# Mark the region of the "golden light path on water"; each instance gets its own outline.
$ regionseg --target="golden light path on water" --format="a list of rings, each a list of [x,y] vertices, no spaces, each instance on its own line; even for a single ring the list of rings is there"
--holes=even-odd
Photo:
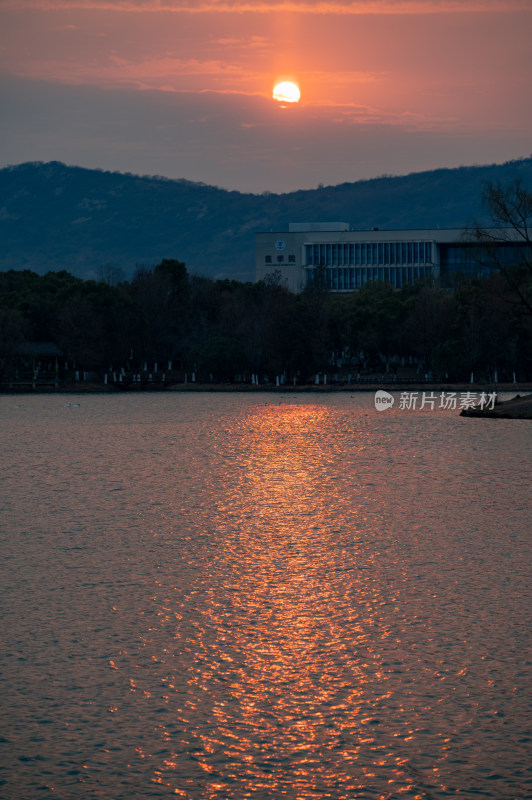
[[[238,515],[230,560],[248,562],[242,581],[224,585],[224,593],[234,595],[234,611],[228,615],[224,607],[216,609],[216,598],[213,594],[209,624],[223,634],[216,644],[230,658],[234,648],[242,665],[224,693],[215,699],[213,715],[217,722],[217,733],[225,732],[224,754],[231,760],[234,780],[246,776],[250,796],[259,792],[307,797],[319,796],[324,788],[351,784],[341,765],[351,755],[345,737],[356,728],[357,698],[363,694],[364,675],[360,666],[351,656],[330,608],[337,604],[330,582],[324,580],[324,549],[321,539],[327,530],[326,509],[321,498],[325,454],[320,451],[320,432],[327,421],[328,411],[286,406],[272,409],[249,422],[252,429],[241,443],[249,452],[241,483],[220,510],[223,515]],[[207,735],[203,743],[207,753],[214,748]],[[355,620],[355,630],[363,638],[362,624]],[[208,690],[208,670],[202,688]],[[352,720],[345,711],[354,710]]]
[[[401,672],[399,660],[385,642],[390,636],[389,617],[398,611],[396,593],[382,584],[378,549],[370,528],[379,522],[376,499],[365,489],[358,508],[354,477],[330,445],[338,420],[327,407],[296,405],[258,407],[230,435],[233,447],[218,454],[227,464],[225,487],[210,487],[210,495],[222,498],[212,512],[208,558],[184,599],[179,587],[161,587],[158,630],[167,632],[167,646],[151,655],[167,667],[165,702],[173,717],[171,726],[161,723],[160,734],[172,752],[154,769],[154,779],[185,798],[332,798],[412,796],[430,797],[413,792],[408,757],[397,748],[397,736],[407,741],[414,737],[419,709],[405,709],[393,694],[393,672]],[[370,442],[361,425],[351,457],[355,465]],[[438,768],[433,763],[428,784],[438,786]],[[390,786],[390,792],[372,791],[372,784]],[[380,714],[385,704],[388,723],[384,726]]]

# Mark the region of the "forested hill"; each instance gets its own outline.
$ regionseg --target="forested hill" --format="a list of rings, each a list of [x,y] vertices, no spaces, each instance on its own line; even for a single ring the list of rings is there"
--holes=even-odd
[[[189,271],[213,278],[254,279],[254,233],[261,230],[286,231],[289,222],[345,220],[355,229],[434,228],[466,227],[474,218],[482,219],[481,190],[486,181],[506,183],[519,176],[527,186],[532,185],[532,158],[496,165],[444,169],[398,177],[386,177],[283,194],[244,194],[198,183],[72,167],[56,162],[23,164],[0,169],[0,269],[29,269],[41,274],[62,268],[82,278],[98,278],[122,271],[123,278],[131,278],[137,265],[150,266],[168,257],[186,262]]]

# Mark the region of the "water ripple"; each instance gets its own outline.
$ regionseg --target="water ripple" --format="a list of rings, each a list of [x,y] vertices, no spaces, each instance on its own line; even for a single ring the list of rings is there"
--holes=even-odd
[[[275,405],[254,396],[84,397],[76,414],[65,417],[59,397],[24,398],[15,421],[7,398],[0,405],[11,469],[4,482],[2,552],[7,569],[2,580],[4,643],[1,661],[8,722],[1,738],[0,794],[7,800],[180,797],[190,800],[322,800],[475,797],[521,800],[532,795],[530,747],[529,569],[530,427],[515,420],[482,427],[448,413],[376,413],[366,396],[297,397]]]

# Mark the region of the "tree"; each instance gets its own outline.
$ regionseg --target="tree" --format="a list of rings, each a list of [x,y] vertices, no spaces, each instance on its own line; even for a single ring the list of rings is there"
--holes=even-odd
[[[526,189],[519,178],[504,186],[500,183],[487,183],[484,191],[483,202],[493,222],[493,228],[487,228],[477,225],[473,231],[473,237],[479,246],[478,257],[481,264],[500,271],[517,297],[525,313],[532,315],[532,192]]]
[[[453,312],[454,300],[453,296],[447,292],[430,286],[422,286],[416,295],[411,296],[407,302],[408,315],[403,326],[403,341],[407,351],[420,358],[426,366],[432,366],[432,353],[439,344],[449,338]]]
[[[137,338],[140,325],[140,311],[122,289],[100,281],[89,281],[80,282],[80,286],[72,290],[57,303],[55,314],[52,339],[58,343],[67,357],[75,359],[78,364],[92,369],[118,362],[125,364],[129,356],[131,347]]]
[[[146,359],[171,359],[182,358],[187,319],[189,315],[188,298],[188,276],[185,264],[173,259],[164,259],[152,269],[138,268],[130,287],[131,296],[140,309],[144,320],[145,333],[142,342],[138,345],[140,352],[136,352],[134,356]]]
[[[383,359],[388,363],[391,356],[397,354],[400,347],[399,332],[403,309],[402,296],[393,288],[391,284],[378,281],[369,281],[358,292],[353,295],[358,321],[359,345],[373,366],[380,364]]]
[[[21,342],[26,338],[27,324],[22,313],[19,309],[6,307],[0,304],[0,355],[5,348],[15,343]]]
[[[183,292],[186,291],[188,276],[185,263],[174,259],[168,259],[164,258],[154,269],[155,276],[164,276],[171,287],[173,292],[179,291]]]

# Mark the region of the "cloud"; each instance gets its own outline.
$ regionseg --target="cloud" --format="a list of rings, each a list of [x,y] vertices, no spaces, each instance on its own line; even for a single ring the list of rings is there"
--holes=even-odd
[[[66,71],[64,61],[51,59],[37,62],[27,61],[25,65],[18,68],[17,73],[20,77],[47,80],[75,86],[88,85],[97,85],[103,88],[134,88],[142,90],[154,89],[163,91],[182,92],[216,92],[267,96],[270,92],[257,90],[262,81],[262,76],[248,70],[244,72],[240,64],[214,60],[182,59],[170,56],[156,57],[139,61],[134,61],[112,54],[106,63],[71,63]]]
[[[103,88],[135,88],[143,90],[151,89],[181,93],[210,92],[271,97],[270,81],[265,81],[263,72],[251,69],[249,64],[244,65],[236,60],[232,61],[217,59],[204,60],[192,58],[185,59],[167,55],[135,60],[111,54],[107,60],[98,63],[86,62],[72,62],[66,70],[64,61],[52,59],[34,61],[27,61],[16,70],[20,77],[33,78],[77,86],[85,85],[97,85]],[[300,85],[312,86],[313,104],[345,106],[346,102],[339,102],[334,98],[345,96],[345,92],[366,85],[376,86],[386,80],[387,74],[360,70],[346,70],[333,72],[299,70]]]
[[[247,0],[200,0],[196,4],[186,0],[104,0],[3,0],[0,4],[0,8],[21,10],[26,9],[75,11],[76,10],[95,10],[115,12],[170,12],[192,14],[216,13],[221,14],[270,14],[274,12],[296,14],[342,15],[423,14],[528,11],[532,11],[532,0],[352,0],[348,2],[340,0],[274,0],[254,3]]]
[[[0,80],[0,104],[4,111],[0,125],[3,163],[58,160],[83,166],[183,178],[243,191],[286,191],[373,177],[385,173],[396,174],[468,163],[503,161],[529,153],[529,136],[525,136],[469,131],[430,130],[425,122],[407,115],[387,116],[371,105],[322,107],[279,108],[266,98],[232,94],[210,93],[172,93],[64,85],[7,76]]]
[[[229,47],[233,50],[269,50],[271,47],[271,43],[269,39],[263,36],[252,35],[245,37],[238,38],[230,37],[211,37],[211,43],[225,47]]]

